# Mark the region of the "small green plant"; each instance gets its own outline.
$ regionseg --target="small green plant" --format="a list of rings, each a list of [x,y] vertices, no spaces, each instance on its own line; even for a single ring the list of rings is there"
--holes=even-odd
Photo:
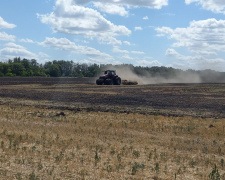
[[[154,152],[154,160],[156,161],[158,158],[157,149],[155,147]]]
[[[224,166],[224,159],[222,158],[220,162],[221,164],[222,169]]]
[[[38,180],[39,178],[35,175],[34,171],[30,174],[29,175],[29,180]]]
[[[101,159],[99,155],[98,154],[97,148],[96,147],[95,158],[94,156],[95,160],[95,165],[97,165],[97,164],[100,160]]]
[[[152,157],[152,153],[149,153],[148,157],[148,161],[150,161]]]
[[[32,146],[32,151],[35,151],[36,147],[37,146]]]
[[[204,154],[205,153],[208,153],[208,147],[206,145],[203,149]]]
[[[189,162],[189,165],[193,168],[196,164],[197,166],[197,162],[192,160],[192,161]]]
[[[140,152],[135,150],[133,152],[133,156],[136,158],[140,157]]]
[[[15,176],[17,180],[22,180],[22,174],[21,173],[17,173]]]
[[[217,164],[215,164],[210,174],[209,175],[209,179],[212,180],[220,180],[220,176],[219,171],[216,165]]]
[[[22,139],[22,135],[19,136],[19,141],[21,142],[23,138]]]
[[[220,155],[222,151],[220,145],[218,148],[218,152]]]
[[[134,166],[132,166],[132,175],[135,175],[138,170],[138,163],[136,161]]]
[[[140,164],[136,162],[135,163],[133,167],[132,165],[132,175],[135,175],[137,173],[138,169],[142,169],[142,172],[144,170],[145,166],[144,164]]]
[[[113,148],[110,152],[111,155],[114,155],[115,154],[115,150]]]
[[[38,164],[38,169],[39,171],[43,169],[43,166],[40,161]]]
[[[80,158],[80,161],[83,165],[84,159],[83,154]]]
[[[117,154],[117,159],[120,163],[121,161],[121,155],[119,154]]]
[[[1,148],[4,149],[4,141],[1,141]]]
[[[110,165],[107,166],[107,171],[108,173],[112,172],[112,166]]]
[[[159,173],[160,168],[159,165],[158,161],[155,165],[154,169],[157,174]]]
[[[117,172],[118,171],[123,167],[122,164],[120,164],[116,165]]]
[[[80,172],[80,174],[83,180],[84,179],[86,178],[84,177],[88,175],[88,171],[84,169],[83,168]]]
[[[64,155],[62,151],[61,150],[60,154],[55,157],[56,162],[59,162],[63,159]]]

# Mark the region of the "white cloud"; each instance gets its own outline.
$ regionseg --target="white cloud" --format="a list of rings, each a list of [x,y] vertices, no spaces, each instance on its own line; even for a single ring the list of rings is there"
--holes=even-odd
[[[112,51],[116,53],[128,54],[130,52],[126,50],[124,50],[119,49],[119,47],[118,46],[114,46]]]
[[[185,0],[186,5],[187,4],[190,4],[194,2],[200,4],[204,9],[209,10],[216,13],[221,13],[225,14],[225,1],[223,0]]]
[[[50,56],[42,52],[39,52],[38,56],[39,55],[40,56],[38,57],[47,58]]]
[[[123,43],[130,46],[132,44],[128,41],[123,41]]]
[[[97,38],[102,42],[106,42],[109,44],[121,44],[121,42],[115,39],[115,36],[124,35],[130,35],[131,31],[124,26],[120,25],[116,25],[107,20],[97,11],[93,9],[86,7],[76,5],[74,1],[70,0],[57,0],[55,8],[53,13],[42,15],[37,16],[41,19],[42,23],[49,24],[52,28],[54,32],[58,32],[63,33],[75,35],[80,35],[84,36],[88,38]]]
[[[206,58],[206,57],[201,55],[191,56],[186,56],[179,53],[174,49],[167,49],[166,54],[166,56],[171,57],[183,62],[183,67],[187,69],[191,68],[192,69],[196,69],[197,66],[197,69],[210,69],[223,71],[225,64],[225,59],[219,58]],[[178,64],[180,64],[179,62]]]
[[[107,4],[108,3],[114,4],[122,6],[135,7],[145,7],[149,8],[160,9],[164,6],[168,5],[168,0],[137,0],[107,0]],[[86,5],[92,2],[98,2],[105,3],[106,1],[104,0],[76,0],[76,4],[81,5]]]
[[[146,16],[142,18],[144,19],[142,20],[148,20],[149,19],[148,16]]]
[[[143,28],[141,27],[135,27],[135,31],[139,30],[143,30]]]
[[[9,22],[4,21],[4,20],[0,15],[0,29],[5,28],[9,28],[9,29],[17,27],[16,26],[16,25],[8,23]]]
[[[140,54],[138,55],[146,54],[144,52],[140,51],[131,51],[132,54]]]
[[[103,37],[99,36],[98,39],[99,43],[104,44],[116,45],[120,45],[123,43],[121,41],[111,36],[101,36]]]
[[[79,54],[82,54],[94,58],[92,57],[99,58],[104,58],[106,60],[112,60],[113,58],[109,55],[105,53],[100,52],[100,51],[90,47],[86,46],[81,46],[77,45],[69,40],[65,38],[59,38],[61,39],[53,38],[46,38],[45,41],[44,41],[40,43],[39,44],[45,47],[51,47],[62,50],[68,51]]]
[[[15,38],[17,38],[13,35],[8,35],[8,34],[4,32],[0,32],[0,41],[15,41]]]
[[[189,27],[185,28],[179,28],[173,29],[168,27],[156,28],[155,30],[159,33],[158,36],[166,36],[170,39],[174,39],[176,42],[172,45],[175,47],[186,47],[187,49],[193,53],[200,54],[205,54],[206,56],[206,51],[208,55],[216,54],[216,52],[224,51],[225,47],[225,20],[207,19],[208,20],[194,21],[191,22]]]
[[[90,64],[95,64],[93,63],[98,64],[105,64],[109,63],[109,62],[104,59],[89,58],[87,59],[85,59],[77,61],[78,63],[83,64],[81,63]],[[118,61],[111,61],[110,60],[110,64],[114,65],[118,64],[122,64],[122,62]]]
[[[169,27],[163,27],[159,28],[155,28],[155,29],[158,33],[157,36],[165,36],[167,34],[172,34],[173,33],[173,29],[172,29]]]
[[[194,21],[191,22],[189,27],[185,28],[179,28],[173,29],[169,27],[156,28],[155,30],[158,32],[158,36],[165,36],[169,39],[175,40],[171,47],[177,47],[182,50],[184,47],[187,51],[185,52],[190,54],[186,55],[179,54],[175,49],[168,49],[166,53],[167,57],[175,57],[176,59],[187,63],[187,67],[196,69],[196,67],[200,69],[208,68],[216,70],[221,70],[225,65],[225,61],[223,57],[225,46],[225,20],[207,19],[206,20]]]
[[[175,16],[177,14],[171,13],[164,13],[161,15],[168,16]]]
[[[119,49],[119,47],[118,46],[114,46],[112,51],[115,53],[128,54],[132,54],[141,55],[146,54],[144,52],[140,51],[133,51],[123,50]]]
[[[166,56],[177,57],[180,55],[175,51],[177,50],[173,49],[169,49],[171,48],[167,49],[166,54]]]
[[[117,53],[121,55],[123,55],[119,57],[120,60],[120,58],[124,60],[132,60],[139,59],[141,55],[144,55],[145,53],[141,51],[133,51],[123,50],[119,49],[119,48],[118,46],[114,46],[112,52]]]
[[[125,60],[133,60],[135,59],[128,54],[126,54],[122,56],[122,59]]]
[[[131,61],[133,62],[135,59],[138,63],[139,61],[137,60],[139,59],[143,59],[143,56],[145,53],[141,51],[133,51],[123,50],[118,47],[119,46],[114,46],[112,52],[116,53],[120,54],[119,55],[118,59],[121,59],[121,61],[127,60],[125,61]],[[147,66],[146,63],[141,64],[144,66]],[[145,61],[147,62],[148,62],[148,65],[150,65],[149,61]],[[144,62],[144,61],[140,61],[140,62]],[[146,59],[145,57],[144,59]],[[128,62],[130,63],[132,63],[130,62]]]
[[[157,60],[150,61],[146,60],[140,60],[136,62],[135,65],[136,66],[150,66],[148,67],[153,66],[158,66],[163,65]]]
[[[20,42],[33,43],[34,43],[34,41],[30,39],[26,39],[28,38],[24,39],[20,39]]]
[[[128,16],[128,11],[125,11],[127,10],[123,7],[115,4],[98,2],[94,2],[94,6],[100,10],[100,11],[110,14],[116,14],[122,16]]]
[[[22,46],[18,45],[14,43],[9,43],[7,44],[6,44],[5,48],[1,49],[0,48],[0,53],[1,57],[6,59],[9,58],[19,57],[24,58],[33,59],[37,59],[37,55],[29,51],[25,48]]]

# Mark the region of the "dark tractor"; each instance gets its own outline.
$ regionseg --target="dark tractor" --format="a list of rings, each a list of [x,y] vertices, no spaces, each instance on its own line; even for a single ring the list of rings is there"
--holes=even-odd
[[[104,75],[102,75],[99,77],[100,78],[96,80],[96,84],[99,85],[120,85],[121,83],[121,78],[116,75],[116,71],[114,70],[107,70],[102,72],[104,72]]]

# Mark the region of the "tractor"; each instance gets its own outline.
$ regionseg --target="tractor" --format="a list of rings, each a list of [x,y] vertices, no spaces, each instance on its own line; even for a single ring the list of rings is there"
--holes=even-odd
[[[116,75],[116,71],[114,70],[107,70],[102,72],[104,72],[104,75],[102,75],[99,77],[100,78],[96,80],[96,84],[99,85],[120,85],[121,83],[121,78]]]

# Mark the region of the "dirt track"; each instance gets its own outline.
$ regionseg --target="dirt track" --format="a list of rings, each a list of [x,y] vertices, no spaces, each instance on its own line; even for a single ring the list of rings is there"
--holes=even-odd
[[[84,106],[88,106],[89,110],[98,111],[106,111],[129,112],[136,111],[140,113],[157,113],[167,115],[191,115],[205,117],[224,117],[225,109],[225,84],[161,84],[151,85],[129,86],[98,86],[93,83],[95,79],[91,78],[23,78],[0,78],[1,83],[0,90],[0,97],[5,98],[10,98],[25,99],[37,101],[44,100],[50,101],[55,103],[64,104],[64,109],[68,103],[68,107],[74,104]]]

